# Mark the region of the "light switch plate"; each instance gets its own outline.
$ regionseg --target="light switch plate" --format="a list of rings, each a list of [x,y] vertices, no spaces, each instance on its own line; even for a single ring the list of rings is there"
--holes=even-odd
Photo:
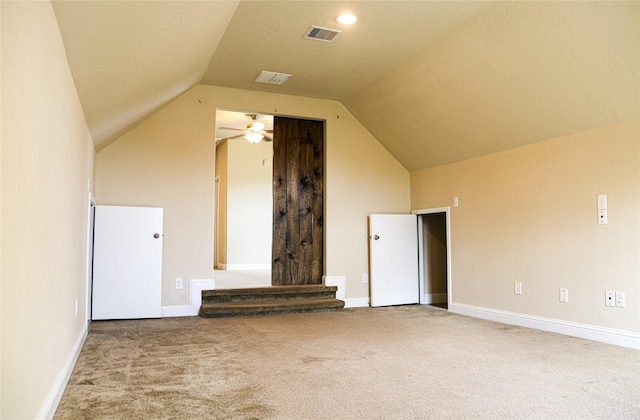
[[[606,210],[607,208],[607,198],[606,194],[601,194],[597,196],[598,204],[598,210]]]

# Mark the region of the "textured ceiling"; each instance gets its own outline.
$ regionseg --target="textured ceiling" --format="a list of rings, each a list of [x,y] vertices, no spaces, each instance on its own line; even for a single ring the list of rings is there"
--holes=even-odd
[[[202,80],[202,84],[274,92],[327,99],[340,100],[360,90],[488,5],[482,2],[376,1],[336,2],[332,1],[243,1],[239,5],[222,39]],[[313,25],[344,31],[331,43],[302,39],[305,33]],[[262,70],[281,72],[294,75],[282,86],[258,84],[253,81]],[[340,25],[335,18],[344,11],[352,11],[359,19],[355,25]]]
[[[99,150],[172,99],[199,83],[238,3],[227,1],[68,1],[60,0],[53,3],[74,80],[96,148]]]
[[[340,100],[409,171],[457,161],[603,125],[640,117],[640,2],[604,2],[328,1],[163,1],[123,2],[53,1],[72,71],[92,135],[98,150],[185,90],[198,83]],[[305,40],[301,37],[312,24],[343,30],[333,43]],[[294,74],[284,86],[261,85],[252,81],[262,69]],[[345,10],[356,14],[360,20],[351,27],[335,23],[335,16]]]
[[[640,118],[640,11],[638,2],[499,2],[448,33],[363,90],[343,100],[344,104],[384,145],[410,171],[462,160],[605,125]]]

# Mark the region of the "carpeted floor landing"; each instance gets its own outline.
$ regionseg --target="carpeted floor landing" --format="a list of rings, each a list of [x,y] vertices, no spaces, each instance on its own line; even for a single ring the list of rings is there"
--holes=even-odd
[[[640,351],[456,315],[442,310],[419,306],[349,309],[337,312],[223,319],[171,318],[152,320],[94,322],[56,414],[55,419],[209,419],[501,419],[514,418],[559,419],[640,419]]]

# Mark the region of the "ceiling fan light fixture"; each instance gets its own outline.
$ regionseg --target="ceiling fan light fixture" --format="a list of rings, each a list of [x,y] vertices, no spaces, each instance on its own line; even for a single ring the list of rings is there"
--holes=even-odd
[[[260,142],[264,137],[262,134],[254,132],[253,132],[245,134],[245,137],[249,142],[254,144]]]
[[[259,132],[265,129],[265,124],[261,122],[255,122],[255,121],[249,124],[248,123],[247,129],[254,132]]]

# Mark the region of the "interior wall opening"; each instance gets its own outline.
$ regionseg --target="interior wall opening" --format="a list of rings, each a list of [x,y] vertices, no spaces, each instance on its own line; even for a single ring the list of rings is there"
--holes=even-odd
[[[214,205],[214,277],[217,288],[263,287],[271,285],[272,221],[273,197],[272,193],[273,125],[273,116],[244,111],[216,110],[216,139],[214,173],[215,178]]]
[[[421,270],[423,274],[423,295],[422,300],[425,304],[445,309],[448,309],[448,281],[447,238],[446,212],[420,215],[423,244],[421,254]]]

